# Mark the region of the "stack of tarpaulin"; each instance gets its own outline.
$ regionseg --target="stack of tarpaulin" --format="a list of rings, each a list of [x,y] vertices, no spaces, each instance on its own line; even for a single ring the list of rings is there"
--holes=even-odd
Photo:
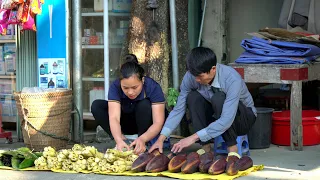
[[[245,50],[235,62],[240,63],[255,64],[259,63],[278,64],[296,64],[311,63],[316,60],[320,55],[320,41],[319,37],[320,31],[320,22],[319,15],[320,1],[316,0],[283,0],[281,11],[279,18],[278,25],[279,28],[267,28],[259,30],[258,32],[249,33],[247,34],[254,37],[251,39],[244,39],[241,43],[241,45]]]
[[[35,21],[35,17],[37,14],[41,14],[41,8],[44,3],[44,0],[0,0],[0,34],[2,35],[6,35],[6,33],[8,26],[12,24],[15,25],[19,25],[21,31],[26,30],[31,30],[36,31]]]
[[[276,28],[268,28],[259,30],[259,32],[249,33],[248,34],[254,36],[250,39],[244,39],[241,43],[241,47],[245,50],[235,62],[237,63],[256,64],[264,63],[271,64],[300,64],[313,62],[317,60],[320,56],[320,42],[319,35],[310,34],[293,32],[288,31],[284,29]]]

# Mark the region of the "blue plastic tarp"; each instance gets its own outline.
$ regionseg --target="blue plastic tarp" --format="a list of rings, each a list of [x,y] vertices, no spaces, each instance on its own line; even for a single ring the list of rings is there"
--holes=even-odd
[[[272,64],[302,64],[311,61],[315,60],[318,56],[300,57],[290,57],[280,56],[276,57],[266,56],[262,56],[246,52],[245,52],[240,55],[240,57],[234,62],[238,63],[247,64],[259,64],[263,63]]]
[[[291,42],[272,40],[267,40],[256,37],[251,38],[253,39],[244,39],[241,44],[241,45],[245,50],[235,62],[238,63],[244,63],[249,64],[253,63],[255,64],[259,63],[280,64],[302,64],[307,62],[312,61],[320,57],[320,48],[316,46],[309,44],[302,44]]]
[[[297,56],[299,57],[304,56],[311,56],[320,55],[320,48],[316,46],[309,44],[303,44],[291,42],[272,40],[267,40],[255,37],[251,38],[253,39],[244,39],[241,44],[242,47],[248,52],[259,55],[266,56],[284,56],[288,57]]]

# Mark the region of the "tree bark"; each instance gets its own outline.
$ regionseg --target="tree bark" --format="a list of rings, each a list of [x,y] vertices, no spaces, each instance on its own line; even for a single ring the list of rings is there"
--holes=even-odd
[[[190,48],[189,44],[188,31],[188,0],[177,0],[176,2],[175,0],[176,10],[177,35],[178,45],[178,50],[179,70],[179,83],[182,81],[183,77],[186,72],[186,56]]]
[[[169,29],[169,8],[167,0],[163,1],[158,1],[158,8],[154,10],[155,11],[146,9],[147,0],[133,0],[132,4],[131,17],[127,38],[122,50],[121,57],[128,53],[136,54],[140,64],[142,64],[146,71],[146,75],[150,76],[152,78],[160,84],[165,94],[167,94],[168,89],[169,85],[169,74],[170,52],[169,43],[168,39],[170,38]]]
[[[147,0],[133,0],[130,23],[127,38],[124,43],[121,55],[121,62],[125,54],[131,53],[136,55],[140,64],[142,64],[146,71],[146,75],[152,78],[160,84],[166,96],[168,92],[168,88],[173,86],[171,50],[170,18],[169,9],[169,0],[158,0],[158,8],[153,11],[146,9]],[[185,57],[189,50],[188,29],[188,0],[180,0],[175,1],[176,9],[176,22],[178,46],[178,53],[179,83],[181,82],[186,70],[186,64]],[[189,136],[188,124],[185,118],[181,121],[181,126],[173,134],[185,136]]]

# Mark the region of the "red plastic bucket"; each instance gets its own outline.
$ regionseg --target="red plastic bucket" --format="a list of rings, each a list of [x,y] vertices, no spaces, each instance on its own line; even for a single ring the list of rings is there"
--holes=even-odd
[[[290,146],[290,111],[280,111],[276,112],[273,112],[272,117],[272,126],[271,143],[279,145]],[[303,110],[302,113],[303,136],[303,145],[307,146],[310,145],[315,145],[320,144],[320,111],[312,110]]]

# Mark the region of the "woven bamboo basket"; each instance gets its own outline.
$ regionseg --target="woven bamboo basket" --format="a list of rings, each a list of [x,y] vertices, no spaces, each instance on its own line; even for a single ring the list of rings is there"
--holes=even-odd
[[[66,148],[68,142],[69,136],[69,131],[70,125],[72,104],[73,100],[72,91],[70,90],[66,90],[64,91],[54,92],[32,93],[27,93],[15,92],[14,96],[17,103],[17,108],[19,117],[21,120],[21,125],[24,142],[26,146],[37,151],[42,151],[44,147],[49,146],[55,147],[57,150],[61,149]]]

